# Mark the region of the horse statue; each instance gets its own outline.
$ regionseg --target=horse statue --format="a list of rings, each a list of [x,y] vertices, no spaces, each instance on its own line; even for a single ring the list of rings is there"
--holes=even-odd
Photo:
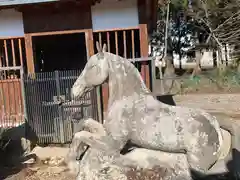
[[[141,147],[150,150],[172,154],[177,153],[183,154],[186,159],[190,169],[198,174],[207,174],[210,170],[219,160],[222,154],[224,148],[224,137],[222,131],[224,129],[232,134],[235,128],[225,121],[219,122],[216,118],[203,110],[185,107],[173,106],[162,103],[154,97],[144,83],[140,74],[133,64],[128,60],[112,53],[107,52],[105,43],[102,49],[97,42],[97,47],[98,53],[90,57],[84,69],[72,87],[71,92],[73,98],[80,98],[95,87],[100,85],[107,81],[109,85],[109,95],[108,108],[103,125],[97,125],[92,121],[83,121],[84,127],[88,129],[95,129],[92,131],[81,131],[73,137],[88,144],[100,143],[102,137],[107,138],[107,142],[117,153],[121,151],[128,141]],[[105,132],[98,136],[95,136],[96,131]]]
[[[119,153],[111,143],[111,137],[108,136],[102,125],[90,118],[88,119],[84,119],[84,127],[91,127],[91,129],[85,130],[75,134],[68,155],[65,160],[72,174],[77,174],[77,180],[112,180],[151,179],[174,180],[192,180],[191,175],[188,169],[188,166],[186,158],[183,154],[173,154],[142,148],[136,148],[129,152],[123,155]],[[90,140],[94,138],[94,142]],[[79,144],[83,143],[83,147]],[[88,145],[87,149],[84,145]],[[84,148],[79,150],[80,147]]]

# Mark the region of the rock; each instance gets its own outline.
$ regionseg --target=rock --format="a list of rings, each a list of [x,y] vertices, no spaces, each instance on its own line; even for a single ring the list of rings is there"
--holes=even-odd
[[[42,147],[36,146],[32,151],[31,153],[37,154],[36,155],[41,161],[45,162],[46,160],[49,161],[54,164],[54,163],[58,162],[58,163],[62,162],[68,151],[68,148],[54,147]]]
[[[187,179],[191,179],[190,170],[189,172],[189,167],[186,156],[184,154],[176,153],[170,153],[159,151],[152,150],[141,148],[137,148],[132,151],[121,157],[121,163],[125,166],[132,166],[137,167],[141,169],[153,169],[157,168],[174,169],[175,176],[184,177]]]
[[[153,179],[170,180],[192,180],[188,169],[187,162],[185,155],[180,156],[177,154],[174,155],[167,153],[140,148],[137,148],[130,152],[125,155],[121,155],[116,152],[112,151],[106,151],[90,147],[84,155],[81,161],[79,161],[79,171],[78,175],[77,180],[131,180],[140,180],[144,179],[149,180]]]
[[[163,179],[170,180],[177,179],[176,175],[175,174],[173,169],[169,169],[164,167],[155,167],[151,169],[141,169],[137,170],[136,168],[130,168],[129,171],[126,172],[127,179],[130,180],[158,180]]]
[[[66,169],[65,167],[48,167],[46,171],[52,174],[59,174],[67,170]]]
[[[49,161],[48,160],[48,165],[53,166],[59,166],[63,164],[64,162],[64,158],[62,157],[51,157]]]

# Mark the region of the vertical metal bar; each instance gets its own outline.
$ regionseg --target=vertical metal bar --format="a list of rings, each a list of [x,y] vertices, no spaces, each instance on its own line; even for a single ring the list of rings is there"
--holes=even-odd
[[[160,85],[161,83],[160,87],[161,85],[160,90],[161,88],[160,92],[161,90],[161,95],[164,95],[165,94],[164,90],[164,86],[163,79],[164,81],[163,76],[162,69],[162,65],[159,65],[159,69],[160,79]]]
[[[28,118],[29,118],[28,121],[30,121],[31,120],[32,126],[33,127],[35,131],[37,136],[38,136],[38,142],[41,143],[42,143],[42,137],[40,137],[43,131],[44,127],[45,126],[41,126],[42,120],[41,114],[40,113],[39,106],[33,108],[31,104],[40,102],[39,101],[39,94],[37,86],[36,86],[38,82],[37,83],[38,78],[41,79],[41,75],[40,78],[38,75],[34,74],[30,74],[30,76],[28,76],[28,79],[30,83],[31,87],[27,86],[30,91],[31,88],[33,95],[30,100],[30,112],[31,116],[29,114]],[[30,119],[29,117],[31,117],[31,119]],[[34,116],[34,121],[33,119]],[[34,76],[34,80],[33,78]]]
[[[155,60],[153,57],[151,60],[151,73],[152,71],[151,75],[152,83],[151,88],[152,86],[152,91],[155,97],[155,91],[154,93],[155,89],[155,83],[156,79],[155,64]]]
[[[64,127],[63,120],[62,107],[60,104],[58,108],[59,112],[59,119],[60,135],[60,142],[63,143],[64,143],[65,140],[64,135]],[[57,87],[57,99],[59,100],[61,95],[60,86],[60,84],[59,71],[55,71],[56,89]]]
[[[52,124],[50,123],[53,121],[49,121],[48,117],[46,115],[46,111],[41,104],[40,106],[39,112],[41,116],[41,123],[45,123],[41,126],[45,128],[43,129],[42,130],[42,134],[44,138],[44,142],[47,143],[51,142],[50,133],[51,133],[50,128]],[[41,74],[41,80],[44,80],[42,84],[42,82],[40,83],[42,90],[48,89],[50,90],[49,84],[51,83],[51,79],[50,82],[46,79],[48,78],[52,79],[51,78],[52,73],[47,72],[45,73],[39,73],[40,76]],[[39,102],[40,104],[42,100],[42,96],[44,99],[47,94],[48,93],[46,93],[45,95],[41,94],[40,99],[39,97]],[[50,114],[50,119],[53,119],[53,113],[48,111],[51,115]],[[49,110],[51,109],[49,108],[48,108]]]
[[[28,120],[28,115],[26,103],[26,96],[25,92],[24,79],[24,72],[22,67],[20,70],[20,78],[21,88],[22,100],[23,104],[21,105],[23,105],[24,115],[24,120],[26,124],[26,122],[29,123]]]

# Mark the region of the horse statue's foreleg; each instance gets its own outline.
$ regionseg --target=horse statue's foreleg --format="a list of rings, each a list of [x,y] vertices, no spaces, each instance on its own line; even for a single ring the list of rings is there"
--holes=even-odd
[[[106,132],[102,124],[91,118],[87,118],[89,119],[82,119],[78,124],[78,131],[86,131],[95,134],[95,135],[104,136],[106,135]],[[73,146],[75,146],[71,148],[75,151],[75,149],[78,153],[77,157],[80,158],[80,157],[86,149],[87,145],[79,141],[75,139],[77,138],[73,138],[72,145]]]
[[[106,145],[101,141],[101,136],[98,136],[100,135],[85,131],[80,131],[74,135],[72,142],[70,146],[69,151],[66,157],[65,156],[65,161],[68,167],[74,174],[78,173],[79,169],[79,161],[78,161],[85,152],[87,149],[86,147],[89,145],[93,146],[99,149],[107,149]]]
[[[83,130],[96,134],[103,136],[106,135],[106,132],[103,126],[104,125],[91,118],[89,118],[85,119],[80,120],[79,124],[78,122],[78,131],[82,131]]]

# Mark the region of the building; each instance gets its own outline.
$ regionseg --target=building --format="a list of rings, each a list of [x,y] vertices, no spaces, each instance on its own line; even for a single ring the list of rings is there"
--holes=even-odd
[[[0,0],[0,67],[12,67],[12,70],[1,69],[1,79],[2,90],[0,96],[1,116],[5,115],[10,116],[22,116],[23,110],[19,74],[14,67],[19,66],[23,67],[25,73],[31,74],[42,72],[51,72],[57,70],[63,70],[82,69],[87,61],[88,57],[96,53],[95,42],[106,43],[109,51],[127,58],[148,57],[148,35],[155,26],[156,20],[157,0],[10,0]],[[145,61],[139,68],[148,87],[150,85],[148,64]],[[108,94],[107,88],[103,84],[102,93],[104,109],[106,109]],[[17,103],[17,108],[13,109],[13,105]]]

